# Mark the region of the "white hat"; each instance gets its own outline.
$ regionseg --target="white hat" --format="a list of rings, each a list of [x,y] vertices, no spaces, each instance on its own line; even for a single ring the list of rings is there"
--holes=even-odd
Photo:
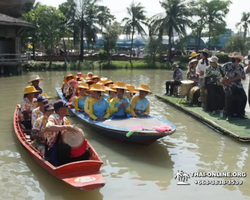
[[[218,57],[214,56],[210,57],[212,58],[208,58],[209,62],[213,62],[218,64]]]
[[[39,77],[39,75],[31,75],[29,80],[28,83],[28,84],[32,82],[33,81],[38,81],[36,80],[41,81],[45,79]]]

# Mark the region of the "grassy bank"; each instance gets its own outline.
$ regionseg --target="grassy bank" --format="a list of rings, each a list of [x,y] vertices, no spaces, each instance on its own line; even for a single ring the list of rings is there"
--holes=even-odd
[[[67,63],[61,62],[53,62],[51,66],[48,62],[31,61],[28,65],[23,66],[23,71],[45,71],[49,70],[53,71],[66,70],[76,70],[97,69],[165,69],[170,70],[171,68],[171,64],[169,63],[162,63],[158,62],[154,63],[150,63],[143,61],[133,61],[132,63],[133,67],[131,67],[131,65],[129,61],[112,61],[109,65],[108,62],[90,61],[78,62],[80,61]],[[184,63],[179,63],[181,68],[185,70],[188,64]]]

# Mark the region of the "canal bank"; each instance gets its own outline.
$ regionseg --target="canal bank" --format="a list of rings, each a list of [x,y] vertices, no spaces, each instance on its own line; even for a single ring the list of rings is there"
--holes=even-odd
[[[234,118],[229,122],[226,121],[225,118],[221,118],[219,113],[218,113],[214,115],[213,116],[211,112],[206,112],[200,107],[195,107],[189,106],[189,105],[185,100],[181,101],[180,97],[173,97],[162,95],[154,95],[161,101],[169,103],[169,104],[178,109],[193,117],[199,121],[213,129],[217,132],[230,136],[237,140],[241,142],[250,142],[250,127],[249,120],[244,119]]]

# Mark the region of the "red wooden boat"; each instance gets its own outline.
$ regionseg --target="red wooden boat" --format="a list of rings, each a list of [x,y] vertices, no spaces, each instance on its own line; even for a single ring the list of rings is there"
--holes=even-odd
[[[55,167],[43,158],[42,158],[37,150],[31,145],[31,141],[29,136],[23,130],[21,125],[19,121],[18,112],[19,114],[20,105],[17,105],[14,113],[13,120],[13,124],[15,132],[17,137],[21,143],[28,151],[32,158],[41,166],[53,175],[68,184],[78,189],[83,190],[92,190],[100,188],[105,185],[105,181],[103,177],[100,172],[100,168],[103,162],[99,156],[89,142],[87,140],[87,145],[90,150],[90,159],[85,161],[75,162],[70,163],[57,167]]]

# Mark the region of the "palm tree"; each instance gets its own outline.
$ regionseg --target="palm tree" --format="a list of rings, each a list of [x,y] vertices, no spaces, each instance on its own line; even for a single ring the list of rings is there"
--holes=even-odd
[[[115,20],[115,16],[111,14],[110,9],[108,7],[104,6],[98,6],[97,9],[97,14],[96,14],[101,33],[103,32],[103,27],[108,26],[106,25],[111,25],[111,22]]]
[[[132,57],[132,50],[133,46],[134,34],[136,33],[140,35],[147,35],[145,31],[142,26],[143,25],[147,26],[146,18],[145,13],[144,7],[139,3],[137,4],[134,2],[133,1],[129,7],[127,7],[127,14],[130,16],[128,17],[123,18],[122,23],[125,23],[124,30],[126,35],[130,36],[131,34],[131,38],[130,57],[130,61],[132,67],[131,55]]]
[[[36,8],[40,5],[42,4],[39,2],[39,1],[34,4],[34,2],[33,1],[30,1],[26,2],[23,6],[24,10],[27,12],[28,12]]]
[[[190,13],[187,6],[186,2],[182,0],[165,0],[161,2],[160,1],[161,6],[165,11],[164,13],[160,13],[155,15],[151,18],[151,24],[152,28],[161,40],[164,34],[168,34],[168,62],[172,61],[171,60],[171,49],[172,45],[171,42],[174,29],[179,35],[186,35],[186,27],[191,25],[191,21],[186,17],[190,16]]]
[[[250,12],[247,13],[245,12],[242,13],[241,21],[236,24],[237,29],[239,26],[243,27],[244,31],[244,35],[243,38],[244,36],[244,41],[246,41],[246,37],[248,29],[249,29],[250,21]]]

